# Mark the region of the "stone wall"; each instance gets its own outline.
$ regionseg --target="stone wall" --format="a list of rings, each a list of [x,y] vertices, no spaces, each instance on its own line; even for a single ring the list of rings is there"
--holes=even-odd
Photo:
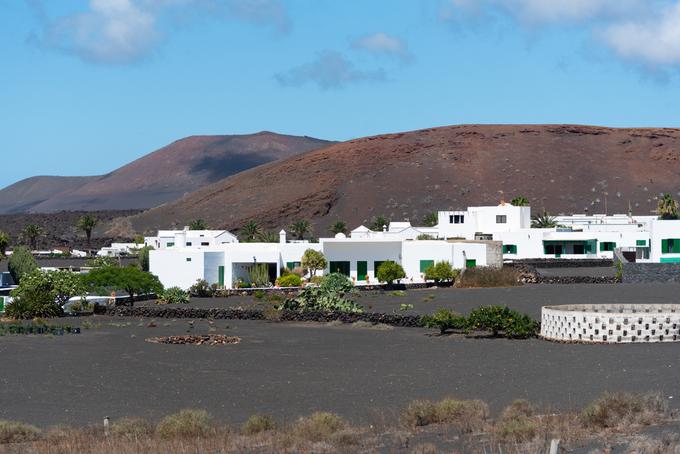
[[[542,308],[541,327],[541,336],[545,339],[566,342],[603,343],[670,342],[680,341],[680,304],[658,305],[604,304],[602,305],[578,305],[546,306]]]
[[[630,263],[623,263],[622,282],[627,283],[669,282],[680,282],[680,263]]]

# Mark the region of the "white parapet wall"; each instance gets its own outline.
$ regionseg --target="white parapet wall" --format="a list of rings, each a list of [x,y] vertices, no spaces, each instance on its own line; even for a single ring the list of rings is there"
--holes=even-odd
[[[542,306],[541,327],[541,337],[548,340],[567,342],[600,343],[643,343],[680,341],[680,304],[589,304],[581,305]]]

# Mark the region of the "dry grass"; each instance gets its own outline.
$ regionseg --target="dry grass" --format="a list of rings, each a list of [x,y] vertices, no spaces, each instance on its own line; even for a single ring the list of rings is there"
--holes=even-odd
[[[314,442],[318,442],[327,440],[333,435],[340,431],[349,427],[346,421],[341,417],[335,414],[327,412],[316,412],[308,417],[300,418],[294,425],[292,429],[293,435],[299,439],[305,439]]]
[[[510,267],[495,268],[491,267],[476,267],[467,269],[460,276],[456,282],[456,287],[467,288],[507,287],[521,285],[519,272],[515,269]]]
[[[111,433],[120,436],[136,438],[147,436],[154,432],[154,427],[148,420],[141,418],[124,417],[114,422],[111,427]]]
[[[156,428],[157,434],[162,438],[184,438],[207,437],[213,430],[213,424],[210,416],[205,410],[198,410],[186,409],[174,414],[169,415],[162,419]]]
[[[403,423],[410,427],[415,427],[426,426],[432,424],[446,424],[455,428],[464,433],[478,432],[485,429],[489,415],[488,407],[484,402],[477,400],[460,400],[452,398],[446,398],[437,402],[426,400],[417,400],[410,403],[401,415]]]
[[[271,431],[276,429],[276,423],[273,417],[266,415],[253,415],[244,423],[241,429],[241,432],[246,435],[252,435],[264,432]]]
[[[584,427],[591,429],[618,429],[625,428],[631,425],[648,425],[657,423],[668,418],[668,410],[666,400],[660,394],[648,394],[644,395],[625,393],[606,393],[601,397],[593,402],[582,411],[581,418]]]
[[[40,435],[40,431],[37,427],[27,424],[14,421],[0,420],[0,443],[16,443],[36,440]]]

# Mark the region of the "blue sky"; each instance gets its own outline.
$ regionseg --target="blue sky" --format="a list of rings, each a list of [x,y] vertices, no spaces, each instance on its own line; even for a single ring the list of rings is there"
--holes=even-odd
[[[0,0],[0,132],[3,162],[12,164],[0,173],[0,187],[32,175],[87,175],[104,173],[186,135],[250,133],[265,130],[339,140],[375,134],[462,123],[575,123],[614,126],[680,126],[680,0],[68,0]]]

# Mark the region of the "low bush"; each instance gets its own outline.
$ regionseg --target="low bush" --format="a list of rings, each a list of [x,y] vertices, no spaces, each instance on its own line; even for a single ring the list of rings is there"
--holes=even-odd
[[[351,281],[344,275],[337,273],[333,273],[324,277],[318,287],[310,286],[305,288],[295,297],[287,299],[280,307],[282,309],[304,312],[309,311],[318,311],[325,312],[334,311],[355,313],[359,313],[363,312],[363,308],[349,298],[354,292],[354,287]]]
[[[376,277],[379,282],[384,282],[390,285],[395,281],[406,277],[405,271],[401,265],[393,261],[384,261],[378,268],[376,272]]]
[[[190,302],[190,298],[189,293],[185,291],[178,287],[171,287],[162,291],[158,296],[157,304],[187,304]]]
[[[446,398],[437,402],[426,400],[417,400],[410,403],[402,414],[402,420],[408,427],[416,427],[444,423],[454,427],[463,433],[467,433],[476,432],[482,430],[485,426],[489,417],[489,411],[488,406],[484,402],[477,400],[460,400],[452,398]]]
[[[296,274],[288,274],[278,278],[276,284],[279,287],[299,287],[302,285],[302,281],[301,277]]]
[[[7,420],[0,420],[0,444],[29,442],[37,440],[41,432],[37,427],[27,424],[15,421]]]
[[[467,326],[466,318],[454,312],[445,309],[441,309],[432,315],[426,315],[421,318],[422,325],[428,328],[435,328],[439,329],[441,334],[443,334],[450,330],[465,330]]]
[[[648,425],[663,420],[668,414],[667,404],[663,396],[656,394],[648,394],[644,395],[627,393],[606,393],[587,406],[581,413],[580,418],[583,425],[588,429],[618,428],[633,425]]]
[[[528,400],[518,399],[504,409],[494,427],[494,432],[497,438],[505,442],[522,443],[530,441],[537,435],[539,425],[530,419],[534,414],[534,408]]]
[[[137,438],[147,436],[153,433],[154,429],[152,424],[148,420],[141,418],[125,417],[115,421],[111,426],[111,433],[115,435],[133,438]]]
[[[156,432],[163,438],[186,438],[205,437],[210,433],[213,427],[210,415],[205,410],[194,410],[188,409],[167,416],[160,421],[156,428]]]
[[[458,287],[471,288],[482,287],[480,288],[491,287],[505,287],[521,285],[519,272],[516,269],[509,267],[496,268],[492,267],[473,267],[465,270],[459,277],[456,284]]]
[[[436,283],[454,281],[459,274],[460,274],[460,270],[454,269],[449,261],[441,261],[429,267],[425,271],[425,279],[435,281]]]
[[[266,415],[253,415],[244,423],[241,429],[241,432],[246,435],[252,435],[264,432],[271,431],[276,429],[276,423],[273,417]]]
[[[317,412],[307,417],[301,418],[294,424],[293,429],[294,434],[299,438],[308,440],[314,442],[318,442],[326,440],[338,432],[348,427],[347,422],[341,417],[335,414],[327,412]]]
[[[490,331],[494,337],[498,337],[502,332],[504,337],[511,338],[523,339],[537,336],[540,328],[539,323],[534,320],[529,316],[503,306],[484,306],[471,311],[466,320],[467,330],[483,330]]]
[[[202,279],[200,279],[188,289],[191,296],[200,297],[213,297],[216,290],[217,290],[217,286],[213,287],[214,286],[209,285],[207,281]]]

